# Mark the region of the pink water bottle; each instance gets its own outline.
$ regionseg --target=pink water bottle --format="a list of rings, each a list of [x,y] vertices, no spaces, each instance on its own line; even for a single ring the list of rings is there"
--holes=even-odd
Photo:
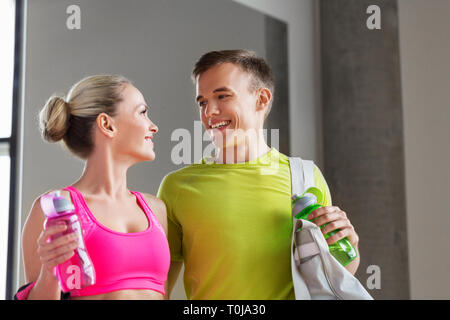
[[[82,226],[71,201],[68,200],[60,195],[59,191],[43,195],[40,200],[41,207],[46,217],[44,228],[54,225],[63,224],[68,225],[65,231],[52,236],[52,239],[57,238],[66,234],[74,232],[78,235],[78,246],[74,251],[74,255],[69,259],[56,267],[56,274],[62,291],[67,292],[75,289],[79,289],[95,284],[95,272],[93,264],[86,249],[83,237]]]

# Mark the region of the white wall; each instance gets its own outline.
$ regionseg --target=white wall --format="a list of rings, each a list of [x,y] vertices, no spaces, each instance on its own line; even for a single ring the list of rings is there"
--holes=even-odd
[[[450,37],[450,0],[399,0],[400,52],[403,108],[404,113],[405,157],[406,183],[407,215],[411,299],[450,299],[450,251],[448,247],[450,240],[450,199],[449,194],[450,169]]]

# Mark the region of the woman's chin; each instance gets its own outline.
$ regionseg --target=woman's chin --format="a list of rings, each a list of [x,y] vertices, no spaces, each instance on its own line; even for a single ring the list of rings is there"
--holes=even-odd
[[[151,161],[155,160],[156,156],[154,152],[148,152],[144,154],[141,154],[139,158],[138,157],[138,162],[147,161]]]

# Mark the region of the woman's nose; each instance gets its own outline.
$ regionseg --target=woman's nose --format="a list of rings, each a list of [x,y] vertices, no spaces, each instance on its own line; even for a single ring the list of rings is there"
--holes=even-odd
[[[156,133],[158,132],[158,128],[152,121],[151,124],[149,128],[151,132]]]

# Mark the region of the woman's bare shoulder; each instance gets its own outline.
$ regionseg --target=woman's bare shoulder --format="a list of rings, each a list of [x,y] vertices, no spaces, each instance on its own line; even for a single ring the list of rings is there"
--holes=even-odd
[[[164,211],[165,213],[166,208],[164,202],[159,198],[154,195],[147,193],[142,193],[142,194],[148,203],[149,201],[149,206],[151,203],[154,207]]]

